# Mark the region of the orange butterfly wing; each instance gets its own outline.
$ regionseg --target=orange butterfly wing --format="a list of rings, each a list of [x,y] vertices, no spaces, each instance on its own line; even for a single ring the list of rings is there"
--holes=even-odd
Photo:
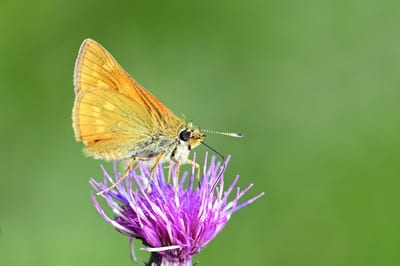
[[[81,90],[95,88],[112,88],[134,100],[142,103],[150,107],[154,114],[158,120],[162,121],[169,116],[175,117],[175,115],[164,105],[149,92],[145,89],[127,73],[124,70],[117,62],[109,52],[98,43],[91,39],[85,39],[81,46],[75,67],[74,78],[74,86],[77,93]]]
[[[141,149],[152,135],[150,134],[159,132],[168,137],[174,137],[184,121],[177,117],[165,106],[125,72],[108,51],[96,42],[87,38],[82,44],[75,66],[74,81],[76,96],[73,112],[73,123],[76,139],[84,142],[87,153],[99,158],[112,159],[121,159],[129,157],[132,153],[132,148]]]

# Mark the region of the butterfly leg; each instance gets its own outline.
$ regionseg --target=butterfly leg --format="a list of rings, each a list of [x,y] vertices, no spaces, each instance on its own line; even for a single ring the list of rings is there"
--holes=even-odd
[[[125,171],[121,178],[117,179],[119,180],[111,186],[102,191],[98,192],[97,195],[100,195],[109,191],[116,187],[116,186],[124,180],[129,173],[130,171],[133,167],[134,162],[138,160],[138,158],[134,157],[129,161],[129,162]],[[134,169],[136,169],[137,166],[136,165]]]
[[[197,163],[189,159],[186,159],[185,162],[185,164],[192,164],[190,165],[195,166],[196,170],[197,168],[197,173],[196,177],[199,182],[200,180],[200,165]]]
[[[191,164],[191,165],[196,167],[197,171],[197,175],[196,176],[197,180],[200,180],[200,165],[197,163],[189,159],[186,159],[184,163],[185,164]],[[181,163],[174,157],[172,157],[171,160],[177,164],[177,167],[176,176],[179,177],[179,172]]]
[[[181,164],[175,157],[171,157],[171,160],[175,163],[176,163],[177,166],[175,174],[176,177],[179,177],[180,166]],[[170,172],[172,172],[172,168],[170,168]],[[170,181],[168,178],[168,182]]]
[[[173,167],[170,163],[169,171],[168,169],[168,174],[167,183],[170,183],[172,171],[172,167]]]
[[[157,166],[165,155],[165,152],[161,153],[160,153],[157,158],[156,161],[151,169],[150,173],[150,177],[147,184],[146,188],[146,192],[149,192],[150,190],[150,185],[152,178],[154,172]]]

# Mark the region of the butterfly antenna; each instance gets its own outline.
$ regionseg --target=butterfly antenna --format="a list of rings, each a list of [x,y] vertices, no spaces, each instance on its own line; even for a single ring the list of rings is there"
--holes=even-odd
[[[222,132],[211,130],[202,129],[201,131],[208,133],[223,135],[232,137],[236,137],[238,138],[243,137],[243,134],[242,133],[234,132]]]
[[[220,153],[216,150],[204,142],[201,143],[211,150],[217,154],[221,157],[223,162],[222,163],[222,168],[219,175],[218,175],[217,179],[212,186],[209,192],[209,196],[210,195],[218,183],[220,179],[220,178],[224,172],[226,167],[225,162],[225,157]]]

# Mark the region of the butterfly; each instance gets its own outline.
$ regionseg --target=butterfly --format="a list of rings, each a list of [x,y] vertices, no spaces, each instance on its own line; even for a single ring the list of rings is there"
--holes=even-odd
[[[97,159],[112,160],[128,160],[128,165],[121,179],[105,191],[112,189],[128,174],[135,162],[141,161],[151,167],[150,173],[152,174],[159,163],[172,162],[178,165],[177,170],[181,164],[193,164],[199,172],[199,165],[188,158],[190,151],[204,142],[206,136],[204,132],[190,122],[178,117],[127,73],[118,63],[109,52],[93,39],[85,39],[81,45],[75,65],[74,80],[75,100],[72,113],[73,127],[76,140],[84,143],[84,153]],[[213,132],[209,132],[235,136],[241,137],[240,133]]]

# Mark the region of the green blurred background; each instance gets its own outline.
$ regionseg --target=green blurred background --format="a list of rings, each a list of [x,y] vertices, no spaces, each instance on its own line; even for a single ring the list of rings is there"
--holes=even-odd
[[[400,200],[399,196],[400,150],[400,3],[396,1],[197,1],[1,1],[0,6],[0,230],[0,265],[131,265],[126,237],[114,231],[96,212],[90,198],[89,177],[102,178],[99,162],[82,154],[82,144],[75,142],[71,125],[71,113],[74,97],[72,81],[74,63],[81,42],[88,37],[95,39],[108,49],[127,71],[178,115],[182,114],[203,128],[228,131],[242,131],[246,136],[241,140],[209,134],[207,142],[221,152],[233,155],[227,174],[228,180],[240,173],[240,187],[256,184],[246,196],[250,198],[263,191],[265,196],[235,214],[222,233],[194,258],[202,265],[400,265]],[[149,254],[138,251],[138,260],[147,260]],[[207,150],[201,146],[197,151],[202,154]]]

